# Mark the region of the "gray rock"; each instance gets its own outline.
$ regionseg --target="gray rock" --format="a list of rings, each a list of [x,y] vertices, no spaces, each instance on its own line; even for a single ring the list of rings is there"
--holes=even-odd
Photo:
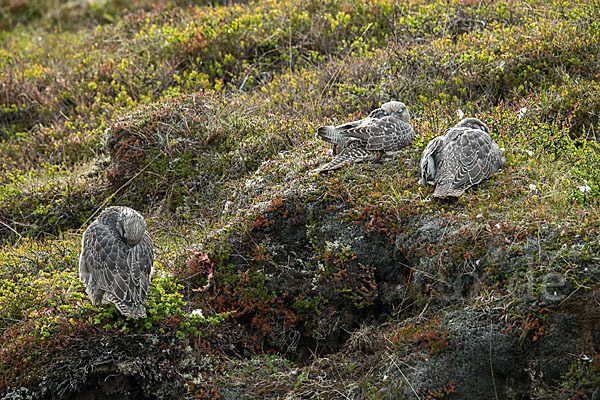
[[[498,398],[510,399],[507,389],[518,374],[515,368],[518,360],[517,349],[517,338],[503,333],[499,328],[485,321],[480,320],[472,313],[455,312],[447,316],[439,328],[448,334],[448,347],[436,356],[426,357],[427,349],[418,349],[421,356],[416,356],[400,352],[388,370],[389,384],[386,390],[390,399],[416,399],[415,392],[421,397],[432,391],[442,391],[455,386],[456,393],[449,393],[447,398],[477,400],[482,399],[488,400],[495,398],[494,393],[498,393]]]

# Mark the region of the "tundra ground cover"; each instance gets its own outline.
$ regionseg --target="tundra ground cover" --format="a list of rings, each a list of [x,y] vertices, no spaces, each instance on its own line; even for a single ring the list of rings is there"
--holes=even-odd
[[[452,363],[455,352],[484,344],[465,340],[466,332],[485,332],[507,349],[498,364],[513,362],[519,372],[506,378],[500,370],[486,397],[532,398],[590,396],[598,386],[597,289],[600,181],[598,140],[599,8],[595,2],[572,1],[538,2],[345,1],[173,2],[43,2],[14,0],[0,6],[0,207],[0,393],[71,396],[116,371],[103,368],[101,343],[112,343],[120,359],[116,370],[134,384],[148,367],[150,376],[140,396],[185,394],[208,397],[265,396],[382,398],[468,396],[467,371],[430,381],[405,368],[426,370]],[[76,274],[80,235],[100,208],[112,204],[131,205],[145,214],[157,248],[157,271],[148,300],[149,318],[135,323],[120,317],[113,307],[91,307]],[[420,153],[430,139],[458,121],[457,112],[487,121],[508,162],[500,173],[454,202],[431,200],[431,188],[418,185]],[[318,126],[359,118],[391,98],[408,104],[417,138],[412,146],[386,162],[353,165],[331,174],[315,175],[309,172],[330,157],[326,145],[313,137]],[[64,375],[77,366],[75,354],[83,349],[90,372],[64,385]],[[550,348],[562,345],[556,337],[572,325],[579,334],[563,340],[570,353],[550,358]],[[547,378],[522,372],[549,359],[559,359],[557,370],[539,369]],[[162,365],[127,350],[131,340],[160,357]],[[165,387],[166,376],[178,385]]]

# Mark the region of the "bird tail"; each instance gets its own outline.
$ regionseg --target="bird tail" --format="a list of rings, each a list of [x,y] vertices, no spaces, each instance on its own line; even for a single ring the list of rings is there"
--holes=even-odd
[[[328,142],[336,144],[341,142],[342,137],[338,131],[334,126],[321,126],[323,127],[319,127],[317,131],[317,135],[322,139]]]
[[[330,162],[312,171],[315,173],[319,173],[326,172],[328,171],[337,169],[345,165],[352,163],[354,161],[350,158],[346,157],[339,155]]]
[[[433,196],[433,197],[438,198],[443,198],[441,199],[452,197],[459,197],[465,192],[465,188],[453,188],[450,186],[441,185],[437,185],[434,191]]]
[[[107,301],[113,303],[121,314],[127,317],[130,317],[135,319],[144,318],[147,316],[145,308],[143,304],[128,304],[112,295],[111,293],[105,293],[104,298]]]
[[[358,147],[349,147],[351,148],[346,148],[339,154],[330,162],[312,171],[318,173],[333,170],[354,162],[368,161],[376,158],[376,153],[367,151],[366,149]]]

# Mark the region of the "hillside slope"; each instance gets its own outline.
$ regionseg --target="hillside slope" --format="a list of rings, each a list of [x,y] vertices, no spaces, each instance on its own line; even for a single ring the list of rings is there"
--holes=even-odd
[[[600,193],[598,118],[600,110],[600,7],[594,2],[515,2],[361,1],[158,2],[144,0],[80,2],[30,0],[0,4],[0,241],[0,399],[332,398],[373,399],[593,399],[600,393],[600,242],[598,238]],[[110,205],[128,205],[144,213],[155,245],[155,274],[147,299],[148,318],[136,321],[122,317],[113,306],[92,307],[77,273],[81,234],[101,209]],[[485,120],[507,159],[502,171],[456,200],[434,200],[432,188],[419,185],[419,158],[428,141],[459,121],[459,114]],[[329,146],[314,136],[318,126],[356,120],[390,99],[407,103],[416,135],[413,145],[387,160],[352,165],[324,175],[310,172],[332,158]]]

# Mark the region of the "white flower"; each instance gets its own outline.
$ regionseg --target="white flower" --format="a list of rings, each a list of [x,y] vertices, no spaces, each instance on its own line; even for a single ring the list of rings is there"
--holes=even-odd
[[[534,184],[529,184],[529,190],[532,191],[537,191],[538,189],[536,185]]]
[[[531,158],[534,154],[534,152],[530,150],[526,150],[526,152]]]
[[[519,111],[518,117],[519,121],[522,117],[524,117],[528,110],[527,107],[522,107]]]
[[[593,358],[591,358],[585,354],[584,354],[581,359],[584,361],[589,362],[593,361]]]
[[[159,270],[157,273],[157,275],[161,278],[168,278],[172,276],[168,271],[163,270]]]
[[[478,219],[483,218],[483,215],[481,214],[479,214],[475,217]]]
[[[591,191],[591,187],[586,183],[587,184],[578,187],[579,191],[582,193],[586,193]]]
[[[203,313],[201,309],[196,309],[192,311],[190,315],[193,316],[197,316],[204,317]]]
[[[464,115],[464,112],[460,109],[459,108],[456,112],[456,114],[459,119],[463,119]]]

